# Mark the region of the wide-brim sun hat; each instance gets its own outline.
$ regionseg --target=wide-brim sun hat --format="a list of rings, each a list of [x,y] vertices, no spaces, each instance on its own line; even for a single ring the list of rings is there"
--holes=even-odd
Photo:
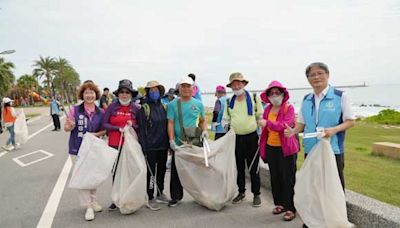
[[[118,96],[119,91],[124,88],[131,92],[133,98],[134,98],[138,95],[138,91],[134,89],[133,88],[132,83],[131,81],[127,79],[124,79],[119,81],[118,89],[113,92],[114,95]]]
[[[240,72],[235,72],[230,75],[229,79],[230,83],[225,86],[231,88],[231,83],[232,85],[233,81],[240,81],[244,83],[246,85],[250,82],[244,78],[243,74],[239,73]]]
[[[160,93],[160,96],[163,96],[165,93],[165,87],[162,85],[157,81],[154,80],[152,81],[147,82],[147,83],[145,87],[146,93],[150,88],[157,87]]]

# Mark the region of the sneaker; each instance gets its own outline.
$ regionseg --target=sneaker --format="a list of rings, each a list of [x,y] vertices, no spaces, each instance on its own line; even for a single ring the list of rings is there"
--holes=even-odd
[[[147,204],[147,207],[151,210],[156,211],[161,209],[157,202],[157,200],[153,198],[154,199],[149,200]]]
[[[159,203],[163,203],[166,204],[170,201],[169,200],[165,194],[163,194],[161,195],[156,197],[156,201]]]
[[[101,205],[96,201],[92,203],[92,207],[95,213],[96,212],[101,212],[103,209]]]
[[[232,201],[233,204],[237,204],[241,203],[244,198],[245,198],[245,194],[243,193],[239,193]]]
[[[168,203],[168,207],[173,207],[177,206],[180,202],[179,200],[170,200]]]
[[[114,211],[118,209],[118,208],[113,202],[108,208],[109,211]]]
[[[20,148],[20,143],[16,143],[14,150],[16,150]]]
[[[15,149],[13,145],[5,145],[7,146],[2,146],[3,149],[7,151],[10,151]]]
[[[260,195],[255,195],[253,199],[253,207],[260,207],[261,205],[261,200]]]
[[[92,207],[88,207],[86,210],[85,216],[85,220],[87,221],[91,221],[94,220],[95,217],[93,208]]]
[[[57,129],[53,129],[52,131],[57,131]]]

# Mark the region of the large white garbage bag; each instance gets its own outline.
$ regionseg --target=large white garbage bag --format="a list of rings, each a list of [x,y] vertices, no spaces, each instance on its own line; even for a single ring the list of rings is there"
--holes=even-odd
[[[20,114],[17,116],[14,127],[15,135],[15,139],[17,144],[18,143],[23,144],[27,142],[28,138],[28,129],[26,121],[26,117],[23,109],[21,109]]]
[[[302,167],[296,174],[296,183],[294,188],[295,192],[294,199],[294,203],[297,211],[304,223],[311,228],[315,227],[322,228],[337,228],[352,227],[352,224],[348,222],[345,197],[341,184],[333,151],[332,151],[329,138],[322,138],[307,156]]]
[[[125,128],[124,135],[125,140],[117,167],[111,195],[112,201],[119,207],[121,214],[129,214],[134,212],[143,206],[147,201],[147,192],[146,188],[147,174],[147,169],[145,159],[140,144],[139,144],[137,135],[132,128]]]
[[[83,137],[83,140],[77,155],[77,160],[74,167],[69,184],[69,188],[82,189],[97,189],[101,184],[105,182],[110,175],[115,161],[119,151],[115,149],[108,146],[106,142],[90,133],[86,133]]]
[[[237,191],[236,183],[237,175],[235,156],[235,134],[233,130],[231,130],[223,137],[213,142],[209,142],[210,152],[207,157],[209,167],[206,168],[203,148],[194,146],[181,148],[175,152],[175,163],[181,183],[184,189],[194,198],[197,203],[210,209],[219,211],[233,198]]]

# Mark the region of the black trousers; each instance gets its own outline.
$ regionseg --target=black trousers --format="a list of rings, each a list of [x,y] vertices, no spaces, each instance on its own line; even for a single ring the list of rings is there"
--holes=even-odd
[[[239,193],[245,193],[246,190],[245,185],[245,174],[246,162],[248,169],[251,164],[254,157],[256,157],[254,161],[250,171],[251,183],[251,190],[254,195],[260,195],[260,178],[259,173],[257,173],[258,166],[259,162],[259,154],[256,154],[258,147],[258,136],[256,130],[255,132],[245,135],[236,135],[236,142],[235,153],[237,170],[238,174],[237,178],[237,182]]]
[[[145,154],[148,163],[147,170],[147,192],[149,199],[150,200],[154,198],[155,183],[154,183],[156,180],[157,187],[159,191],[157,194],[158,195],[162,194],[164,189],[164,181],[166,170],[166,164],[168,156],[168,149],[164,150],[160,150],[146,151]],[[156,175],[152,177],[153,176],[151,174]],[[156,167],[157,169],[157,174],[156,171]],[[150,166],[150,171],[149,169]]]
[[[267,145],[266,147],[267,153],[267,160],[269,167],[273,199],[275,205],[283,206],[285,210],[289,210],[295,212],[294,202],[293,202],[295,179],[297,154],[295,154],[285,157],[283,155],[282,147],[279,147]]]
[[[181,200],[183,197],[183,188],[180,181],[177,171],[175,163],[175,152],[173,152],[172,155],[171,169],[170,184],[170,191],[171,199],[174,200]]]
[[[340,179],[343,190],[344,191],[345,191],[345,187],[344,172],[343,174],[344,168],[344,153],[342,153],[338,155],[336,153],[335,156],[336,162]],[[305,159],[307,156],[307,154],[305,154]]]
[[[215,140],[216,140],[224,136],[226,133],[215,133]]]
[[[54,127],[56,129],[61,129],[59,115],[55,114],[50,115],[52,116]]]

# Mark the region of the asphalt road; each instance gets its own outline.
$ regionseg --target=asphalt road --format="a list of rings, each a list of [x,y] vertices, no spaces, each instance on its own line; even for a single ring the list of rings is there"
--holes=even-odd
[[[262,193],[262,206],[258,208],[251,207],[252,199],[251,191],[247,192],[246,200],[238,205],[229,204],[220,212],[211,211],[195,203],[191,197],[186,193],[182,204],[174,208],[168,208],[165,204],[161,205],[162,209],[158,211],[152,211],[144,207],[130,215],[121,215],[118,211],[110,212],[106,210],[96,214],[96,220],[89,222],[84,220],[84,209],[79,207],[78,196],[76,190],[67,188],[68,182],[67,178],[73,168],[68,166],[68,159],[67,146],[68,134],[62,131],[56,132],[51,131],[53,127],[50,116],[44,115],[28,123],[30,138],[27,143],[18,150],[6,153],[0,149],[0,195],[1,199],[0,214],[0,228],[37,227],[39,223],[45,227],[171,227],[301,227],[302,222],[297,218],[291,222],[284,222],[281,215],[276,216],[271,213],[273,206],[271,193],[263,188]],[[98,189],[98,202],[105,208],[110,204],[111,180],[109,180]],[[0,136],[0,145],[4,145],[8,134],[3,132]],[[169,190],[169,172],[167,172],[165,189]],[[62,175],[66,176],[63,182]]]

